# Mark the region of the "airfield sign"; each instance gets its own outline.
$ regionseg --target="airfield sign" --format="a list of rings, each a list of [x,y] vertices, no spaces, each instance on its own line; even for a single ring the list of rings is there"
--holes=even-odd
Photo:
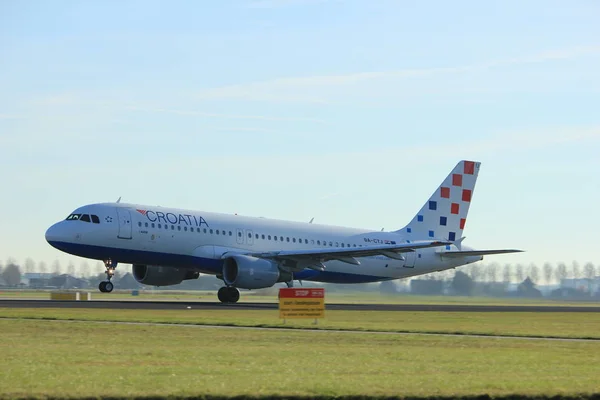
[[[299,319],[304,318],[311,319],[324,318],[325,315],[324,288],[283,288],[279,290],[279,304],[280,318],[284,319]]]

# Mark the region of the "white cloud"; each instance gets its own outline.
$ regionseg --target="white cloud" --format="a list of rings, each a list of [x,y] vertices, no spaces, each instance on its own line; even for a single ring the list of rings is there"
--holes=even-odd
[[[286,7],[295,6],[307,5],[326,2],[328,0],[256,0],[251,2],[246,6],[249,8],[256,8],[269,9]]]
[[[230,99],[264,101],[299,102],[322,104],[331,103],[331,94],[350,89],[364,83],[372,85],[376,83],[383,85],[376,89],[388,90],[390,81],[409,78],[429,77],[452,74],[458,74],[512,66],[575,58],[587,55],[600,53],[600,45],[578,46],[570,48],[543,52],[526,56],[460,66],[382,71],[359,72],[349,74],[278,78],[270,80],[236,85],[231,85],[203,90],[197,93],[197,98],[204,100],[217,99]]]
[[[183,110],[159,108],[146,108],[134,106],[130,106],[125,109],[132,111],[137,111],[161,113],[166,113],[184,116],[193,116],[210,118],[227,119],[237,120],[235,119],[248,120],[277,121],[298,122],[302,121],[307,122],[325,123],[325,121],[317,119],[307,118],[283,117],[279,117],[260,115],[247,115],[227,114],[211,113],[189,110]]]
[[[20,119],[24,117],[19,115],[13,114],[8,114],[0,113],[0,120],[5,119],[5,120],[14,119]]]

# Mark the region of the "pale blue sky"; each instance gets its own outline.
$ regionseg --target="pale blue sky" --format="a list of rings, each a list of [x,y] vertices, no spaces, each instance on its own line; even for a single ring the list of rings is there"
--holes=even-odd
[[[528,251],[522,254],[488,257],[488,262],[600,262],[596,242],[599,223],[600,173],[600,4],[596,1],[311,1],[307,0],[189,1],[7,1],[0,1],[0,172],[2,221],[0,231],[0,257],[81,263],[79,259],[59,253],[44,242],[45,228],[82,204],[114,200],[123,195],[123,201],[287,219],[377,229],[396,230],[408,222],[458,160],[465,158],[483,162],[465,232],[466,244],[482,248],[517,247]]]

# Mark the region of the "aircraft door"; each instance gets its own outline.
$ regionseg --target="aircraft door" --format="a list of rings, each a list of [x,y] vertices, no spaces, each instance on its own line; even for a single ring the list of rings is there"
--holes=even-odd
[[[243,230],[241,229],[236,229],[236,236],[237,244],[244,244]]]
[[[118,238],[123,239],[132,239],[132,224],[130,211],[122,208],[117,208],[117,212],[118,216],[119,224]]]
[[[403,253],[405,258],[405,261],[404,266],[406,268],[414,268],[417,255],[417,251],[412,251],[414,252],[409,252]]]
[[[251,230],[246,230],[247,244],[249,245],[253,245],[253,239],[254,239],[253,235],[253,231]]]

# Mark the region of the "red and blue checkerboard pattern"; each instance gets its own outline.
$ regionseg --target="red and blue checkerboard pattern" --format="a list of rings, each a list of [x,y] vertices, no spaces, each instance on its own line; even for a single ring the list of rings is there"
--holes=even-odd
[[[467,216],[480,166],[479,162],[463,160],[459,162],[425,204],[419,212],[407,226],[398,232],[404,234],[409,240],[429,239],[433,238],[443,240],[455,241],[461,237],[466,224]]]

